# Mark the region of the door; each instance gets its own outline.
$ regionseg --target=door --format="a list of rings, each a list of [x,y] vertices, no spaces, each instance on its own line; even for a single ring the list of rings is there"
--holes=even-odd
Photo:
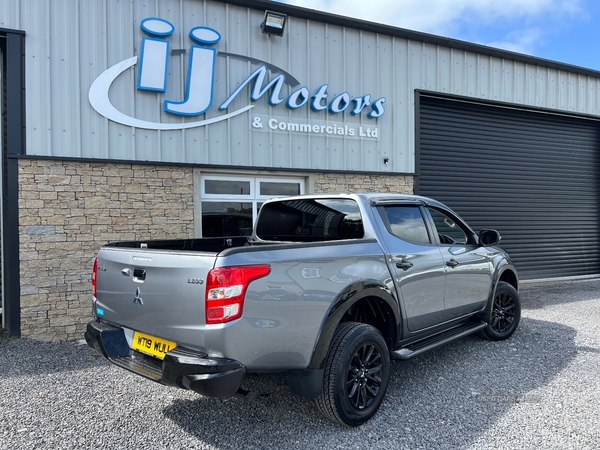
[[[473,232],[455,216],[451,215],[449,211],[444,211],[427,206],[427,211],[431,217],[439,243],[439,247],[444,263],[446,278],[444,300],[447,320],[462,316],[481,309],[485,306],[488,299],[493,273],[493,264],[492,260],[494,252],[476,244],[477,240]]]
[[[388,260],[396,289],[401,294],[409,331],[414,332],[443,322],[445,317],[444,296],[446,272],[444,266],[444,261],[438,247],[432,240],[431,232],[427,227],[422,208],[417,204],[392,204],[378,206],[379,215],[381,219],[380,228],[386,250],[389,256]]]
[[[476,230],[494,228],[502,234],[501,246],[509,253],[519,272],[520,279],[526,280],[573,276],[587,276],[600,274],[600,120],[579,118],[549,112],[520,110],[515,106],[504,107],[442,98],[420,94],[417,140],[417,174],[415,193],[435,198],[452,208]]]

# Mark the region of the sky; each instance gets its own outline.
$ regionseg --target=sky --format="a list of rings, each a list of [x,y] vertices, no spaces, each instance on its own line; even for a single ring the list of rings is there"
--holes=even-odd
[[[600,0],[279,0],[281,2],[356,18],[490,46],[600,71]]]

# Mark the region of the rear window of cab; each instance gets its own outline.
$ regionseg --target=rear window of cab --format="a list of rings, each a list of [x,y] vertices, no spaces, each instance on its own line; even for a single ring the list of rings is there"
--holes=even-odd
[[[363,238],[364,234],[363,222],[358,205],[353,199],[295,199],[266,203],[261,209],[256,228],[256,236],[263,240],[286,241],[323,241],[353,239]]]

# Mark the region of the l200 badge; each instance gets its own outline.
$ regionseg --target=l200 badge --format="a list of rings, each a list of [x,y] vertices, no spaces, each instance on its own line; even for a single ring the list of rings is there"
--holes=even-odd
[[[132,260],[137,261],[152,261],[152,257],[140,256],[132,256]]]

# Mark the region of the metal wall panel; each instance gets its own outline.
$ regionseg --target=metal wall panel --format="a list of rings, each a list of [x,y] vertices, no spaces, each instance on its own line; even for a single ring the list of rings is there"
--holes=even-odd
[[[417,89],[590,115],[600,116],[600,79],[438,45],[291,16],[283,38],[270,37],[260,32],[264,11],[210,0],[102,0],[81,2],[77,0],[0,0],[0,26],[26,31],[27,112],[27,154],[34,155],[196,163],[200,164],[323,170],[391,172],[413,172],[415,163],[414,93]],[[132,117],[153,122],[182,123],[222,116],[217,106],[259,65],[223,54],[243,55],[274,64],[294,76],[312,95],[323,84],[329,84],[330,99],[344,91],[355,97],[370,94],[373,98],[386,97],[385,114],[374,121],[363,114],[316,112],[305,106],[293,111],[282,105],[269,106],[266,96],[250,103],[248,87],[231,105],[228,112],[253,103],[253,110],[214,124],[184,130],[161,131],[130,127],[108,120],[92,109],[88,100],[89,87],[104,70],[139,53],[142,39],[141,20],[157,16],[171,22],[176,28],[170,39],[171,49],[186,53],[170,54],[167,90],[163,93],[137,91],[138,64],[120,74],[111,86],[110,99],[118,110]],[[216,28],[222,36],[218,49],[213,106],[199,118],[178,117],[163,111],[163,100],[181,101],[185,98],[191,41],[189,31],[198,25]],[[355,127],[379,127],[379,140],[253,129],[252,121],[255,116],[322,125],[343,124]],[[284,97],[298,87],[284,86]],[[270,71],[269,80],[277,75]]]
[[[600,120],[590,120],[441,99],[423,95],[420,99],[419,143],[420,147],[418,193],[435,198],[449,205],[477,230],[492,228],[498,229],[502,236],[502,245],[511,255],[523,280],[600,274]]]
[[[51,134],[51,145],[52,153],[55,149],[60,153],[75,156],[81,156],[81,138],[80,134],[81,126],[74,126],[70,124],[81,124],[80,102],[82,85],[79,79],[80,67],[80,52],[79,45],[80,39],[79,2],[73,2],[69,0],[56,0],[48,3],[48,14],[47,20],[52,33],[48,41],[49,55],[49,81],[51,110],[45,112],[50,114]]]
[[[5,175],[4,176],[5,157],[4,142],[6,138],[5,133],[5,129],[6,129],[4,121],[5,113],[5,105],[4,101],[6,94],[6,89],[4,65],[4,55],[3,48],[0,46],[0,130],[0,329],[5,328],[5,321],[3,313],[3,299],[2,286],[3,282],[2,269],[3,260],[2,256],[3,238],[3,227],[4,223],[3,218],[3,191]]]

